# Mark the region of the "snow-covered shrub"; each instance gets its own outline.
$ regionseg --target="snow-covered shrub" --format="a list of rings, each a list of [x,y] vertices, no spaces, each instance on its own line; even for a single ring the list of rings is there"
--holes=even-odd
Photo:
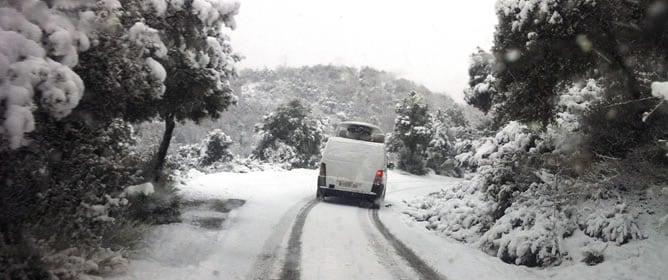
[[[545,266],[559,264],[561,258],[566,253],[562,244],[563,238],[570,236],[577,227],[572,218],[574,210],[567,208],[563,208],[553,199],[555,193],[549,185],[534,183],[517,199],[481,238],[480,245],[487,252],[495,255],[505,262],[529,266]]]
[[[600,200],[598,205],[592,209],[587,209],[589,214],[583,213],[578,223],[586,235],[605,241],[615,242],[618,246],[632,240],[645,238],[631,213],[628,214],[627,205],[622,203],[612,206],[606,205]]]
[[[212,164],[216,162],[223,162],[231,160],[233,156],[229,149],[232,142],[231,138],[219,129],[215,129],[208,134],[205,140],[206,147],[205,149],[203,158],[201,160],[202,165],[207,166]]]
[[[57,279],[97,279],[97,275],[115,273],[121,272],[128,268],[128,260],[119,253],[119,252],[107,249],[98,249],[91,252],[87,250],[83,250],[79,248],[73,247],[64,250],[47,252],[46,256],[41,259],[46,267],[49,267],[49,274]],[[47,250],[49,248],[42,248]]]
[[[12,236],[8,236],[5,231],[3,238],[0,238],[0,269],[0,274],[7,279],[49,279],[50,275],[47,267],[42,258],[43,252],[34,239],[29,238],[25,238],[19,242],[12,240],[6,243],[6,239],[12,239]]]
[[[216,171],[223,165],[234,158],[229,149],[233,142],[230,137],[225,134],[221,129],[213,129],[200,143],[183,145],[178,147],[176,153],[168,156],[168,167],[177,170],[186,171],[193,168],[205,172]]]
[[[406,202],[408,209],[404,213],[412,217],[418,221],[423,221],[427,223],[426,228],[437,231],[445,235],[464,242],[471,243],[477,241],[482,234],[487,231],[492,224],[491,212],[494,208],[493,203],[485,199],[484,194],[478,189],[477,185],[463,183],[450,188],[441,190],[440,192],[433,193],[423,198],[414,199]]]
[[[298,166],[300,160],[298,156],[298,153],[295,147],[288,145],[282,141],[278,140],[274,142],[273,147],[268,149],[264,149],[261,153],[258,158],[261,158],[270,163],[278,164],[283,167],[288,169],[294,166]]]
[[[419,175],[423,175],[427,173],[427,168],[426,161],[424,156],[406,147],[401,147],[398,153],[398,168],[409,172],[413,174]]]
[[[196,168],[199,166],[200,160],[202,157],[202,147],[200,142],[196,144],[190,144],[182,145],[177,148],[176,152],[168,156],[168,167],[175,170],[186,170],[192,168]]]
[[[492,214],[495,220],[504,215],[505,209],[511,205],[519,194],[527,189],[533,182],[539,182],[538,178],[533,174],[532,156],[530,155],[531,149],[535,144],[536,137],[529,131],[527,127],[516,122],[511,122],[496,134],[494,138],[482,138],[476,142],[472,152],[456,157],[471,166],[477,166],[478,175],[473,180],[473,184],[478,185],[480,189],[489,199],[495,203],[495,208]]]
[[[583,258],[581,261],[590,266],[591,266],[604,262],[605,258],[604,253],[607,248],[608,244],[604,244],[606,245],[600,246],[590,245],[585,248],[582,253],[583,254]]]
[[[447,136],[437,131],[434,138],[430,141],[426,150],[427,158],[426,156],[427,166],[432,169],[438,174],[442,174],[447,172],[448,170],[452,170],[453,166],[450,169],[446,166],[441,166],[448,161],[451,147],[449,142]]]
[[[176,222],[180,221],[181,198],[176,193],[177,191],[173,182],[167,181],[153,188],[153,183],[146,183],[139,185],[126,187],[122,195],[124,199],[127,197],[128,204],[127,215],[131,217],[135,220],[147,224],[163,224]]]
[[[320,158],[320,150],[323,137],[323,126],[321,122],[312,118],[310,109],[301,104],[298,100],[294,100],[288,103],[278,106],[276,111],[264,117],[263,123],[257,125],[256,129],[259,133],[261,137],[260,142],[253,153],[253,157],[264,161],[282,164],[288,164],[294,168],[314,168],[317,164]]]
[[[35,134],[40,145],[31,145],[21,152],[9,151],[1,152],[0,174],[14,174],[0,183],[0,224],[7,225],[0,228],[0,234],[10,238],[4,239],[11,245],[23,242],[31,237],[42,243],[38,248],[39,254],[45,256],[66,249],[76,243],[82,257],[102,246],[113,246],[116,251],[121,247],[103,238],[118,230],[120,225],[125,221],[134,219],[126,213],[128,202],[120,197],[125,186],[143,181],[142,170],[145,164],[142,157],[132,151],[133,141],[132,127],[120,120],[113,121],[104,127],[91,127],[82,122],[69,121],[65,123],[52,120],[43,119]]]
[[[463,173],[462,169],[458,167],[454,157],[456,154],[456,148],[453,143],[458,142],[457,136],[458,132],[466,130],[466,121],[461,114],[461,110],[453,108],[444,112],[440,110],[432,117],[433,121],[433,133],[426,150],[426,165],[433,170],[437,174],[455,177],[462,177]]]

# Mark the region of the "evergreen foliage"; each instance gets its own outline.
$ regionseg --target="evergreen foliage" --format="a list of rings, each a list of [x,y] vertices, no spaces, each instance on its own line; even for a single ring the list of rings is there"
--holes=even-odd
[[[544,127],[558,120],[560,96],[567,92],[565,88],[592,79],[596,80],[602,89],[600,102],[589,110],[581,120],[583,129],[590,143],[589,148],[598,153],[619,157],[634,148],[666,137],[667,124],[665,102],[651,93],[651,83],[665,78],[664,71],[668,61],[665,44],[661,41],[668,36],[668,11],[663,1],[641,1],[631,2],[619,0],[602,2],[583,0],[565,1],[500,1],[496,8],[499,19],[491,55],[479,49],[473,56],[470,71],[470,88],[466,90],[467,102],[493,115],[498,127],[512,120],[538,124]],[[642,116],[653,109],[658,112],[649,120]]]
[[[86,278],[85,273],[96,273],[80,260],[94,260],[96,269],[105,269],[104,259],[125,260],[117,253],[133,245],[128,240],[141,238],[141,224],[173,221],[179,214],[179,202],[168,182],[161,180],[156,186],[156,193],[131,198],[126,192],[127,187],[150,180],[149,155],[136,153],[133,129],[129,122],[145,121],[158,117],[174,122],[189,119],[198,121],[206,117],[216,117],[233,102],[229,81],[234,72],[233,64],[240,59],[232,51],[223,26],[234,27],[234,16],[239,8],[236,2],[216,1],[215,5],[199,5],[194,1],[145,1],[109,0],[54,1],[28,0],[24,1],[0,1],[0,110],[0,252],[0,266],[12,271],[11,278],[23,279],[37,273],[48,273],[50,278],[71,279]],[[229,157],[225,152],[228,142],[224,137],[212,141],[205,161],[214,161]],[[29,247],[32,254],[5,255]]]
[[[426,152],[433,135],[432,120],[428,110],[428,105],[424,103],[422,97],[413,91],[399,104],[397,104],[395,111],[397,115],[395,122],[394,132],[389,147],[390,152],[398,152],[398,168],[402,169],[414,174],[422,175],[427,173],[426,164]]]

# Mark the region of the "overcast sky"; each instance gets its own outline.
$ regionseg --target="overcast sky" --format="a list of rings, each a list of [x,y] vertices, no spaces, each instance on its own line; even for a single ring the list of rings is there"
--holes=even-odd
[[[246,57],[239,65],[243,68],[274,68],[278,66],[296,66],[322,64],[368,66],[395,73],[399,76],[421,83],[434,91],[446,92],[461,103],[468,78],[469,55],[479,46],[489,50],[491,45],[496,18],[494,11],[495,0],[416,0],[412,1],[380,0],[241,0],[241,9],[237,18],[237,29],[230,34],[234,48]]]

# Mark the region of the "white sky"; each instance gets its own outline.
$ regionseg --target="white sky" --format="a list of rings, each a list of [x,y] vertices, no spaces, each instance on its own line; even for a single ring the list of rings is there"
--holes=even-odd
[[[469,56],[479,46],[487,50],[491,46],[496,18],[494,11],[495,0],[417,0],[411,1],[379,0],[240,0],[242,9],[237,17],[237,29],[229,34],[234,48],[246,57],[239,65],[243,68],[274,68],[278,66],[296,66],[322,64],[369,66],[390,72],[425,85],[433,91],[445,92],[458,101],[463,102],[463,91],[468,81]]]

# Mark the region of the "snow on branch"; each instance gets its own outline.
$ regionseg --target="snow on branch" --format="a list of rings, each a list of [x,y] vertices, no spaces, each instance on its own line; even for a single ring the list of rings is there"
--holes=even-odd
[[[32,112],[38,107],[44,108],[52,117],[59,119],[68,115],[78,104],[84,93],[84,82],[71,68],[78,64],[78,53],[87,50],[90,46],[93,27],[98,19],[95,12],[103,9],[116,7],[117,1],[112,0],[64,1],[53,1],[50,8],[44,1],[28,0],[3,2],[0,8],[0,105],[0,137],[7,139],[10,149],[16,149],[26,144],[25,133],[35,130],[35,122]]]

